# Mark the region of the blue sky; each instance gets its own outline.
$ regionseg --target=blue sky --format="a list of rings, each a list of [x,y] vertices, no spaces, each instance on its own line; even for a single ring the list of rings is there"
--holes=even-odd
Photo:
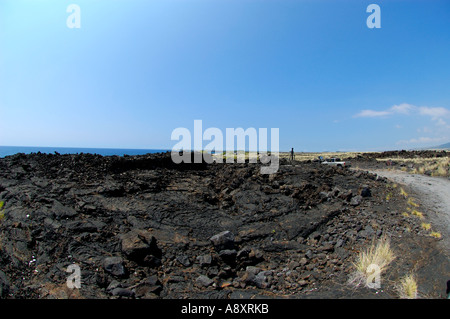
[[[172,131],[179,126],[193,130],[194,119],[203,120],[203,127],[232,128],[280,128],[280,150],[314,151],[358,150],[362,151],[424,147],[450,142],[450,1],[391,1],[187,0],[69,0],[0,0],[0,145],[135,148],[171,149],[177,142],[170,139]],[[366,7],[373,2],[381,7],[381,29],[368,29]],[[70,4],[77,4],[81,10],[81,28],[67,28],[66,21],[70,14],[65,11]]]

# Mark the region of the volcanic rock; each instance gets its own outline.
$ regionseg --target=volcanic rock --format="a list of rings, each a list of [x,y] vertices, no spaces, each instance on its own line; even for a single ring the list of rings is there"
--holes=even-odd
[[[207,287],[211,285],[214,281],[206,276],[202,275],[198,276],[195,282],[197,286],[202,287]]]
[[[105,270],[115,276],[121,276],[125,275],[125,268],[123,264],[123,259],[120,257],[108,257],[104,259],[103,264]]]
[[[212,261],[212,256],[209,254],[205,255],[202,255],[197,257],[196,259],[198,263],[199,263],[201,267],[203,267],[211,265]]]
[[[150,232],[140,229],[136,229],[127,233],[122,236],[121,245],[121,249],[124,254],[131,260],[135,261],[139,263],[143,263],[147,264],[151,266],[156,266],[161,262],[157,261],[161,258],[161,250],[157,246],[156,239],[152,236]]]
[[[396,189],[388,188],[389,181],[367,172],[337,169],[316,163],[291,163],[281,160],[278,173],[268,176],[260,172],[261,165],[248,163],[237,164],[173,163],[169,154],[151,154],[135,156],[103,156],[92,154],[20,154],[0,159],[0,200],[4,202],[0,223],[0,298],[54,298],[62,295],[52,288],[65,283],[67,265],[74,263],[80,265],[83,287],[76,293],[83,298],[229,298],[246,295],[250,298],[267,297],[268,289],[273,297],[302,297],[311,292],[320,297],[365,297],[364,293],[346,290],[345,285],[356,254],[384,233],[393,239],[393,248],[406,253],[399,255],[390,278],[406,273],[415,260],[432,260],[438,271],[421,271],[430,278],[439,278],[441,269],[448,270],[448,262],[437,252],[434,239],[423,230],[419,219],[403,217],[400,212],[406,211],[406,202]],[[357,160],[368,165],[385,165],[364,156]],[[376,296],[390,297],[391,288],[387,282],[384,291]],[[388,192],[393,200],[385,201]]]
[[[211,237],[210,240],[213,244],[217,251],[223,250],[226,249],[232,249],[234,246],[234,235],[229,231],[224,231],[222,232],[217,234]]]

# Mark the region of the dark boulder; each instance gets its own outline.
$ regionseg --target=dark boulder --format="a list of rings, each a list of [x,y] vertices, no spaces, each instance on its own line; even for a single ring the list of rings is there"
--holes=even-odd
[[[156,238],[151,235],[151,233],[145,230],[136,229],[127,233],[122,236],[121,245],[121,251],[126,255],[128,259],[136,262],[141,264],[145,264],[149,266],[159,266],[162,254],[161,250],[157,246]]]
[[[214,281],[206,276],[204,275],[199,275],[201,276],[197,277],[195,282],[196,286],[203,288],[210,286]]]
[[[217,234],[211,237],[210,240],[213,244],[217,251],[228,249],[232,249],[234,248],[235,240],[233,233],[229,231],[224,231],[222,232]]]
[[[104,259],[103,264],[104,269],[108,272],[115,276],[124,276],[126,272],[123,263],[123,259],[120,257],[108,257]]]
[[[370,197],[371,195],[371,188],[370,190],[369,186],[366,185],[362,186],[362,187],[360,191],[360,195],[363,197]]]

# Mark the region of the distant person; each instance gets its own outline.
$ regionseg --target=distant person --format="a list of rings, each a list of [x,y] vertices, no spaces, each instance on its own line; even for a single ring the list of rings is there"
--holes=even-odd
[[[294,151],[294,148],[291,148],[290,159],[292,162],[295,158]]]

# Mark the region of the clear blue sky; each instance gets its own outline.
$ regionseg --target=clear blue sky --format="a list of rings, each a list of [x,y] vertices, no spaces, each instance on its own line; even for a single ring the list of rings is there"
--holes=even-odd
[[[450,142],[450,1],[390,1],[186,0],[27,0],[0,0],[0,145],[135,148],[171,149],[176,142],[170,140],[172,129],[183,127],[193,130],[193,120],[202,119],[204,128],[280,128],[280,149],[297,151],[376,150],[430,146]],[[381,29],[368,29],[366,7],[373,2],[381,7]],[[81,12],[81,28],[68,29],[66,8],[73,3],[79,5]]]

